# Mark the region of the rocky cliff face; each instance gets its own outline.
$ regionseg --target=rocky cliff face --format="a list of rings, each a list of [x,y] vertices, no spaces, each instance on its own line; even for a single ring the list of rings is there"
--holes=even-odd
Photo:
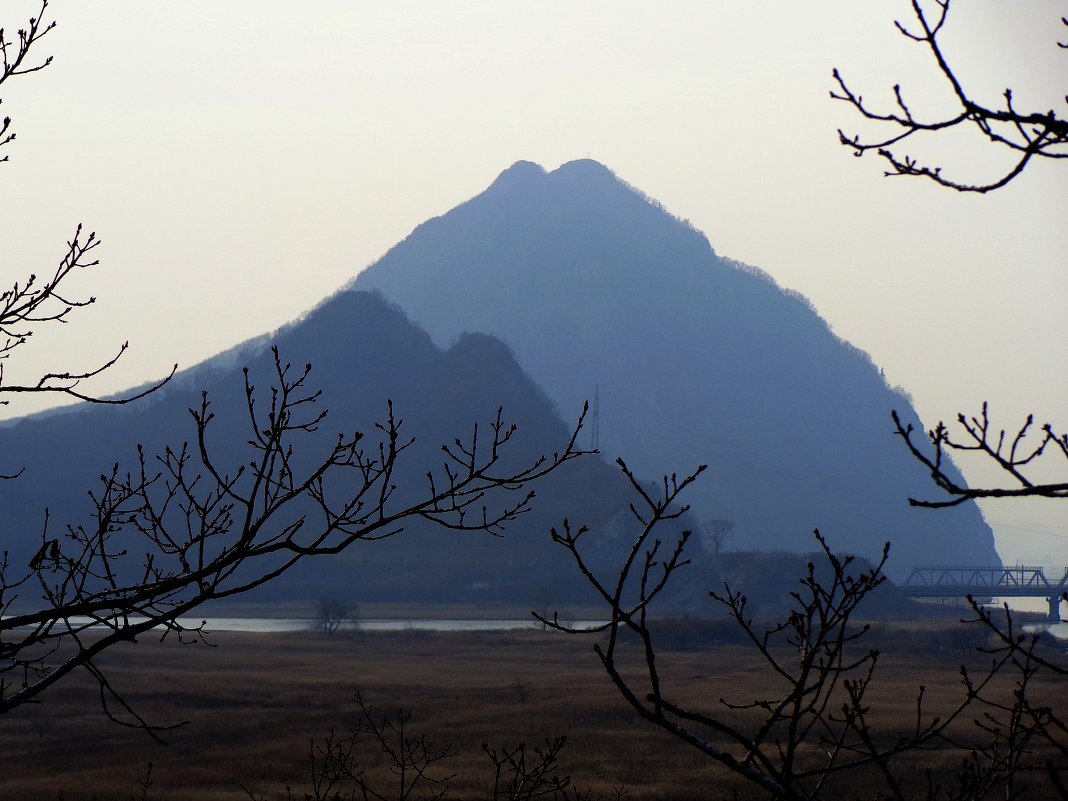
[[[643,476],[686,471],[703,462],[712,467],[689,498],[700,516],[731,519],[736,528],[728,547],[806,551],[812,548],[811,529],[819,527],[835,548],[875,558],[886,540],[892,541],[891,574],[917,563],[997,563],[992,534],[974,504],[938,513],[908,508],[906,496],[927,491],[926,478],[891,434],[890,409],[919,424],[909,402],[889,389],[868,356],[835,336],[804,298],[781,289],[762,272],[719,258],[705,237],[617,179],[605,166],[586,160],[569,163],[550,173],[526,161],[509,168],[482,194],[422,226],[354,280],[354,288],[376,290],[400,306],[443,347],[466,331],[484,331],[505,340],[520,363],[568,419],[599,389],[601,449],[609,456],[621,455]]]

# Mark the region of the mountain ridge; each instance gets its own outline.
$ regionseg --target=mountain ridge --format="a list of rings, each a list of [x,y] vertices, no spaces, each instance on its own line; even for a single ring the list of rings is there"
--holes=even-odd
[[[889,387],[868,355],[837,336],[804,296],[783,289],[761,271],[720,258],[706,237],[618,178],[605,166],[584,158],[548,172],[529,162],[516,162],[480,194],[424,224],[353,280],[349,287],[376,290],[400,306],[441,345],[465,330],[482,330],[501,338],[566,417],[599,389],[601,444],[606,453],[623,455],[641,475],[671,474],[708,462],[712,475],[690,500],[705,515],[735,518],[744,546],[806,551],[811,529],[824,526],[833,546],[875,558],[886,540],[894,541],[892,570],[953,557],[997,563],[992,533],[974,505],[935,515],[908,509],[906,496],[926,491],[926,478],[893,437],[888,418],[892,407],[922,428],[908,400]]]
[[[319,403],[302,411],[326,408],[329,414],[301,438],[288,462],[297,475],[331,451],[338,434],[366,433],[365,448],[375,449],[376,421],[383,419],[391,400],[406,447],[392,477],[391,504],[413,501],[426,492],[428,471],[439,471],[445,459],[441,447],[459,437],[467,445],[477,424],[483,449],[501,406],[506,424],[517,423],[494,469],[506,475],[566,446],[571,433],[537,385],[522,372],[507,345],[484,333],[466,334],[443,350],[408,320],[402,309],[371,293],[349,292],[337,294],[274,338],[283,364],[313,364],[306,390],[323,392]],[[630,494],[620,471],[593,456],[565,464],[530,488],[537,492],[533,508],[507,527],[504,538],[451,532],[414,518],[401,535],[373,543],[358,543],[331,559],[313,559],[254,593],[256,598],[315,600],[330,596],[362,601],[486,601],[497,598],[530,603],[540,584],[553,585],[560,601],[589,592],[579,575],[549,575],[566,557],[548,538],[549,528],[574,513],[601,525],[624,509]],[[0,431],[0,451],[18,455],[25,472],[17,481],[0,482],[0,505],[7,512],[0,523],[0,540],[16,573],[41,546],[46,507],[49,511],[49,537],[61,536],[66,524],[92,526],[94,507],[85,494],[100,487],[96,479],[114,466],[137,473],[137,448],[143,446],[150,468],[155,454],[194,440],[196,432],[187,409],[199,408],[202,388],[207,394],[214,419],[205,434],[215,468],[231,477],[250,462],[248,410],[241,370],[224,374],[206,373],[207,385],[175,388],[126,407],[84,407],[50,419],[26,418]],[[264,414],[275,372],[273,355],[266,349],[247,360],[248,380],[257,388],[258,410]],[[112,543],[135,554],[143,547],[135,532],[124,531]],[[513,489],[505,489],[479,503],[507,507],[519,500]],[[317,510],[293,505],[285,521]],[[344,470],[332,474],[332,482],[345,481]],[[203,470],[193,460],[188,470]]]
[[[313,382],[322,379],[329,399],[341,386],[345,399],[327,420],[362,419],[360,426],[384,411],[385,397],[421,408],[437,439],[458,420],[490,417],[503,401],[507,412],[526,409],[543,421],[523,452],[552,447],[586,401],[599,394],[600,450],[624,457],[639,477],[686,473],[701,462],[712,466],[686,497],[701,517],[728,519],[736,526],[729,550],[812,550],[811,529],[819,527],[835,549],[875,558],[884,541],[893,540],[891,575],[917,562],[997,562],[992,535],[973,504],[932,514],[907,508],[906,496],[927,491],[927,478],[890,433],[889,409],[909,404],[888,387],[869,356],[838,337],[801,294],[779,287],[770,275],[718,256],[704,235],[619,179],[606,167],[584,158],[548,172],[532,162],[517,162],[499,175],[486,191],[419,226],[346,288],[271,335],[263,335],[183,372],[171,387],[110,415],[100,408],[29,420],[0,430],[5,449],[55,456],[45,478],[83,497],[87,482],[124,450],[128,458],[137,430],[146,431],[149,449],[183,440],[177,422],[198,402],[201,381],[212,391],[219,407],[241,408],[240,380],[225,368],[238,355],[254,363],[254,376],[264,377],[270,339],[283,344],[283,358],[314,363]],[[569,566],[538,550],[549,526],[597,501],[587,519],[620,537],[614,510],[626,507],[626,489],[602,476],[614,470],[598,460],[599,491],[590,491],[587,475],[564,471],[553,486],[560,501],[544,514],[530,519],[521,544],[499,547],[496,556],[465,555],[498,566],[521,551],[539,576]],[[412,561],[411,584],[395,578],[388,591],[430,585],[438,567],[433,535],[428,531],[404,540],[428,559],[418,573],[404,544],[340,558],[318,572],[338,586],[360,564],[387,572],[392,559]],[[16,556],[40,542],[40,519],[25,515],[7,521],[5,540]],[[8,506],[26,507],[26,483],[0,484]],[[423,438],[412,462],[418,465],[441,457]],[[489,573],[468,570],[467,579],[483,585]],[[921,427],[911,407],[903,410],[905,419]],[[223,432],[229,448],[241,437]]]

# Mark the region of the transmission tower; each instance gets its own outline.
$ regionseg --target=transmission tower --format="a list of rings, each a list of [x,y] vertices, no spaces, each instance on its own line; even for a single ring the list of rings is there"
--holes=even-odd
[[[595,391],[593,401],[591,419],[591,450],[599,450],[599,385],[595,385]]]

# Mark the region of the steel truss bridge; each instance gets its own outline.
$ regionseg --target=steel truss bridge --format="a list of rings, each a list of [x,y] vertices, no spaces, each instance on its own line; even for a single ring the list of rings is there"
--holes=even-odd
[[[914,567],[905,582],[897,585],[906,595],[919,598],[940,598],[972,596],[977,597],[1044,597],[1049,605],[1049,621],[1060,622],[1060,602],[1068,587],[1068,566],[1064,571],[1064,575],[1051,582],[1045,575],[1043,567],[1019,566],[977,567],[942,566]]]

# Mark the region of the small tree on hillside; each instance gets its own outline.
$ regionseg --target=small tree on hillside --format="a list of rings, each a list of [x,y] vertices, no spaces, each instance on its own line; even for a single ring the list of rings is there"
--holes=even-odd
[[[724,519],[711,519],[702,522],[700,528],[701,543],[708,552],[715,556],[719,554],[724,543],[734,531],[734,522]]]

